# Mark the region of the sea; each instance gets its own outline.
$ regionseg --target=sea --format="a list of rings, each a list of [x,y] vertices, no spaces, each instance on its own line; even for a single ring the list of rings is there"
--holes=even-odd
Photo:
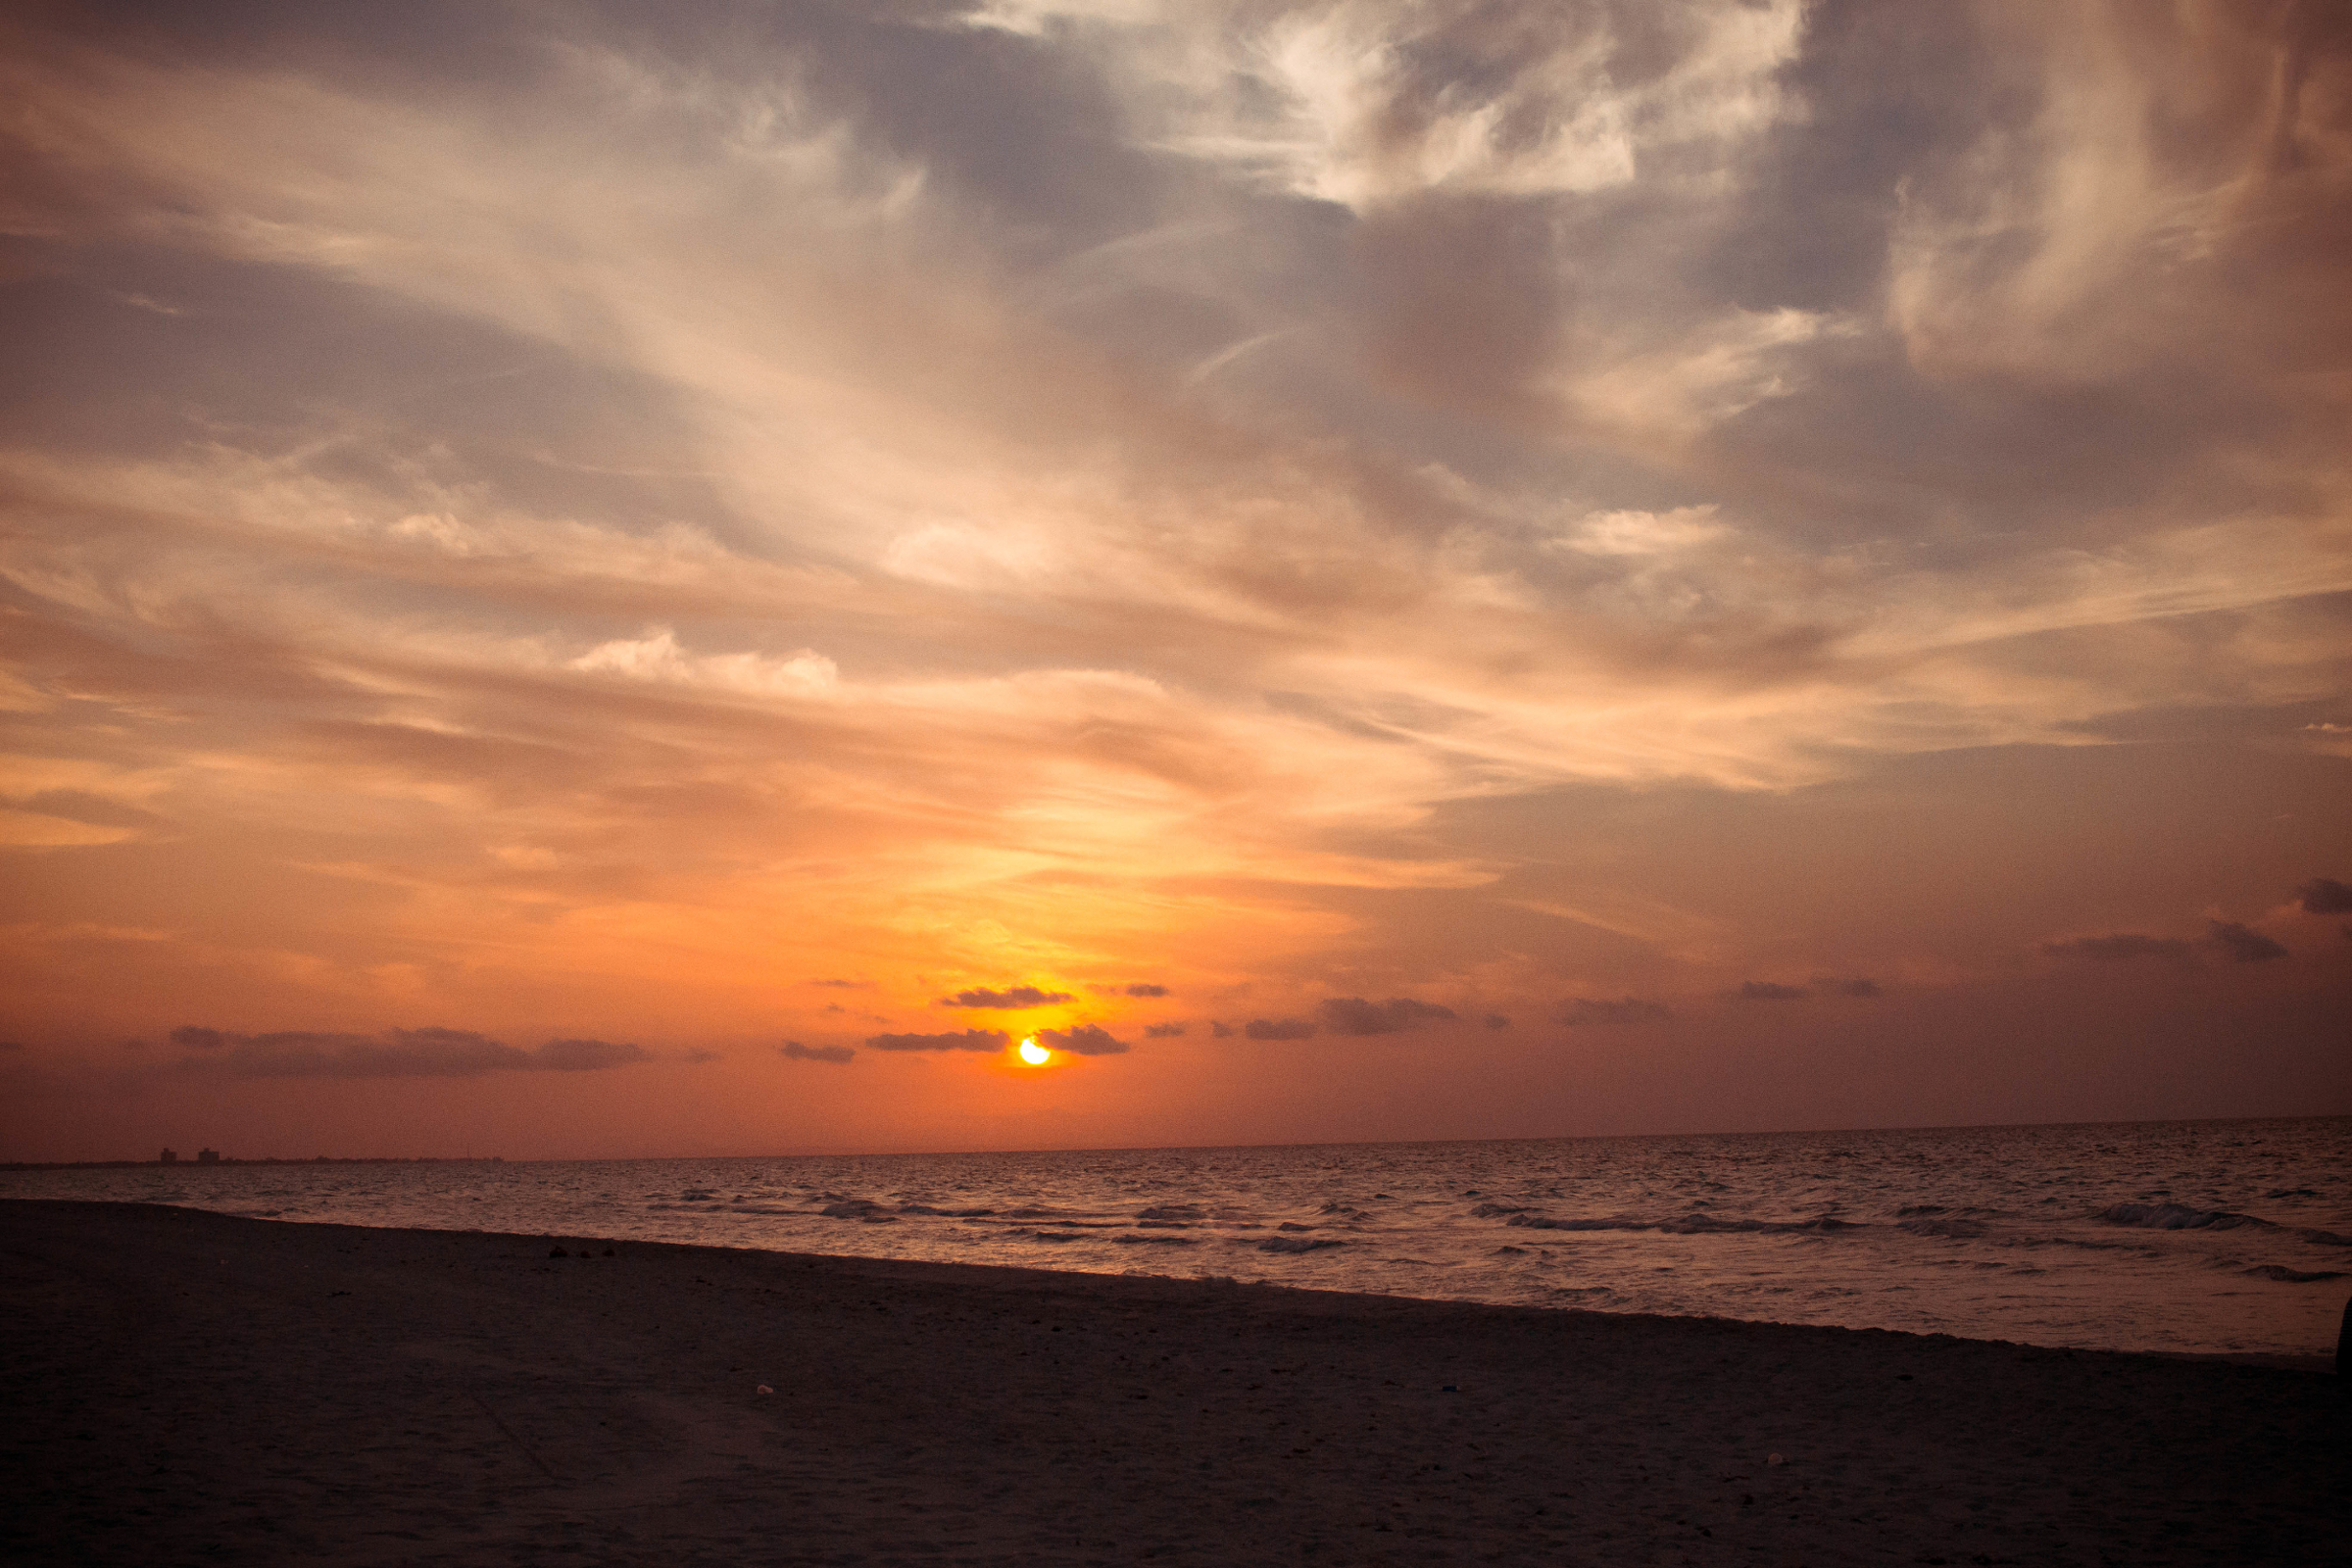
[[[2293,1357],[2332,1356],[2352,1276],[2352,1118],[2331,1118],[1233,1148],[556,1161],[221,1164],[0,1172],[0,1197],[120,1200],[178,1204],[274,1220],[520,1233],[562,1244],[640,1241],[1194,1278],[1455,1300],[1875,1328],[2083,1348]]]

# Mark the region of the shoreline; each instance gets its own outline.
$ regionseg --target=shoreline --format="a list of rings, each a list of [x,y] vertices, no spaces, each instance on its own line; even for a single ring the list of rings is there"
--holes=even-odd
[[[1765,1562],[2248,1560],[2317,1555],[2338,1539],[2337,1469],[2352,1407],[2323,1364],[2064,1349],[1885,1331],[1456,1302],[1205,1281],[593,1239],[384,1228],[242,1218],[172,1205],[0,1200],[0,1265],[21,1349],[5,1376],[19,1427],[4,1452],[11,1494],[37,1500],[0,1541],[59,1560],[230,1550],[241,1560],[511,1561],[821,1562],[1427,1561],[1434,1557]]]
[[[500,1155],[423,1156],[317,1156],[281,1157],[277,1156],[154,1159],[124,1159],[47,1162],[0,1162],[0,1173],[82,1170],[147,1169],[160,1171],[206,1170],[228,1167],[413,1164],[509,1164]]]
[[[1367,1291],[1344,1291],[1265,1280],[1247,1281],[1219,1278],[894,1257],[862,1253],[804,1251],[740,1244],[673,1242],[577,1233],[462,1230],[439,1227],[368,1225],[345,1221],[237,1215],[194,1205],[79,1200],[20,1200],[0,1198],[0,1202],[81,1202],[102,1207],[181,1209],[272,1226],[309,1226],[446,1237],[478,1237],[558,1245],[744,1253],[873,1271],[888,1279],[892,1270],[908,1270],[905,1278],[980,1285],[995,1276],[1032,1280],[1147,1281],[1223,1291],[1281,1292],[1337,1301],[1423,1302],[1436,1307],[1545,1314],[1574,1314],[1673,1323],[1723,1323],[1776,1329],[1823,1330],[2076,1354],[2111,1354],[2180,1362],[2254,1366],[2293,1372],[2332,1375],[2337,1369],[2332,1355],[2260,1351],[2197,1351],[2044,1345],[2030,1341],[1896,1329],[1810,1323],[1711,1313],[1668,1313],[1589,1306],[1550,1306]]]

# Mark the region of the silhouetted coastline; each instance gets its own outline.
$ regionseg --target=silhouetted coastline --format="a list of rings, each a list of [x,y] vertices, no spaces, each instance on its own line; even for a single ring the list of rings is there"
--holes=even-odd
[[[90,1170],[147,1168],[180,1170],[208,1169],[222,1166],[471,1164],[506,1163],[501,1156],[335,1156],[235,1158],[223,1155],[213,1159],[192,1159],[102,1160],[51,1162],[0,1162],[0,1171]]]

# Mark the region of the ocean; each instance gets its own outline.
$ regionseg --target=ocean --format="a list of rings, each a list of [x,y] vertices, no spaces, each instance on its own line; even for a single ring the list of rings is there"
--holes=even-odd
[[[1779,1134],[1031,1152],[365,1164],[192,1165],[0,1173],[0,1197],[103,1199],[173,1203],[270,1219],[525,1233],[560,1244],[593,1238],[1190,1277],[1448,1299],[1891,1329],[2078,1348],[2331,1355],[2352,1273],[2352,1117]]]

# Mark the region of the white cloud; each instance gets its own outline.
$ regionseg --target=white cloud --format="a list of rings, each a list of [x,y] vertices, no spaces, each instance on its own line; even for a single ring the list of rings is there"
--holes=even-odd
[[[651,682],[707,687],[765,697],[805,697],[830,694],[838,683],[834,662],[808,649],[781,659],[751,653],[693,655],[681,647],[672,628],[659,627],[636,639],[617,639],[602,643],[568,662],[570,668]]]

